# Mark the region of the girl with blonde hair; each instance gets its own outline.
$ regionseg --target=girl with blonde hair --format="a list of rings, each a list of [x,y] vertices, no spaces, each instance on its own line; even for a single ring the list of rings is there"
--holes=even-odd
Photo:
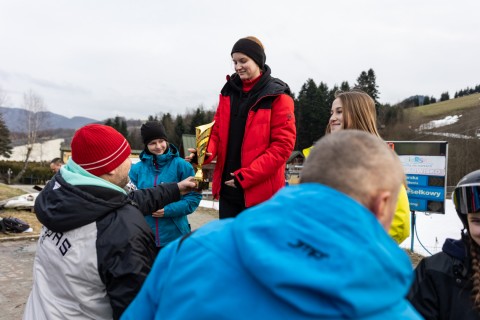
[[[377,123],[375,102],[369,95],[362,91],[358,90],[344,91],[338,91],[335,95],[336,99],[332,102],[331,115],[326,131],[327,134],[334,133],[346,129],[354,129],[364,131],[380,137],[377,128]],[[410,234],[410,210],[406,188],[402,185],[398,198],[397,206],[392,225],[389,231],[390,236],[399,244],[405,240]]]

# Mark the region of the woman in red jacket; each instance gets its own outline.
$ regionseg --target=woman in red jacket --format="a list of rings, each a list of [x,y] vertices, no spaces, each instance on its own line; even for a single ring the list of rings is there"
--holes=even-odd
[[[288,85],[281,80],[271,77],[271,69],[265,63],[266,57],[262,43],[256,37],[247,37],[239,40],[234,44],[231,54],[235,72],[232,76],[227,76],[227,81],[221,91],[219,104],[214,118],[215,122],[212,130],[207,152],[210,156],[205,160],[205,164],[217,159],[213,176],[212,191],[214,198],[220,199],[219,208],[220,219],[234,217],[246,208],[253,206],[268,199],[285,184],[285,169],[286,161],[293,151],[296,135],[294,112],[294,104]]]

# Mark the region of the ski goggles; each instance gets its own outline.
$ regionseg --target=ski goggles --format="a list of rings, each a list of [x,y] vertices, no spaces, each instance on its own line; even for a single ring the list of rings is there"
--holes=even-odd
[[[464,186],[460,186],[456,187],[453,193],[453,200],[456,210],[459,214],[463,214],[474,213],[480,212],[480,185],[466,185]]]

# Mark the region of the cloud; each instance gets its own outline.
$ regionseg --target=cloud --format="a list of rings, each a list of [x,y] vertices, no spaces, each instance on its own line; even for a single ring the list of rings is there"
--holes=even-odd
[[[84,1],[80,2],[49,0],[47,5],[34,0],[0,2],[0,62],[0,85],[9,94],[13,105],[20,106],[22,93],[32,89],[42,96],[50,111],[71,116],[77,115],[103,119],[119,112],[128,117],[143,118],[159,112],[182,113],[201,104],[207,107],[215,105],[226,75],[233,72],[230,55],[231,46],[239,37],[257,35],[264,43],[272,74],[287,82],[296,94],[308,78],[327,83],[329,87],[347,80],[351,85],[361,72],[370,68],[375,70],[380,92],[380,101],[394,103],[416,94],[439,96],[444,90],[450,92],[478,84],[480,45],[478,41],[480,2],[475,0],[445,1],[417,1],[387,2],[379,0],[323,2],[306,0],[299,3],[283,0],[246,1],[239,3],[217,0],[202,2],[191,0],[172,2],[147,0],[137,3],[125,0]]]

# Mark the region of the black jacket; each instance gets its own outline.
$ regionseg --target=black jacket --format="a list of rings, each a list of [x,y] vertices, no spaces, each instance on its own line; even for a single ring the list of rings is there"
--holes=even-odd
[[[476,320],[480,318],[480,313],[473,309],[471,273],[469,260],[468,247],[465,240],[457,240],[447,239],[442,248],[442,252],[436,254],[430,257],[425,258],[420,262],[415,271],[415,280],[409,293],[408,298],[420,314],[426,319]]]
[[[71,185],[58,173],[41,192],[35,202],[35,210],[38,220],[44,225],[38,244],[34,267],[34,284],[25,311],[26,319],[63,317],[104,319],[111,318],[117,319],[139,291],[155,260],[156,250],[153,235],[143,216],[155,211],[169,203],[181,199],[177,183],[163,184],[158,187],[134,191],[127,195],[119,191],[104,187],[88,185]]]

